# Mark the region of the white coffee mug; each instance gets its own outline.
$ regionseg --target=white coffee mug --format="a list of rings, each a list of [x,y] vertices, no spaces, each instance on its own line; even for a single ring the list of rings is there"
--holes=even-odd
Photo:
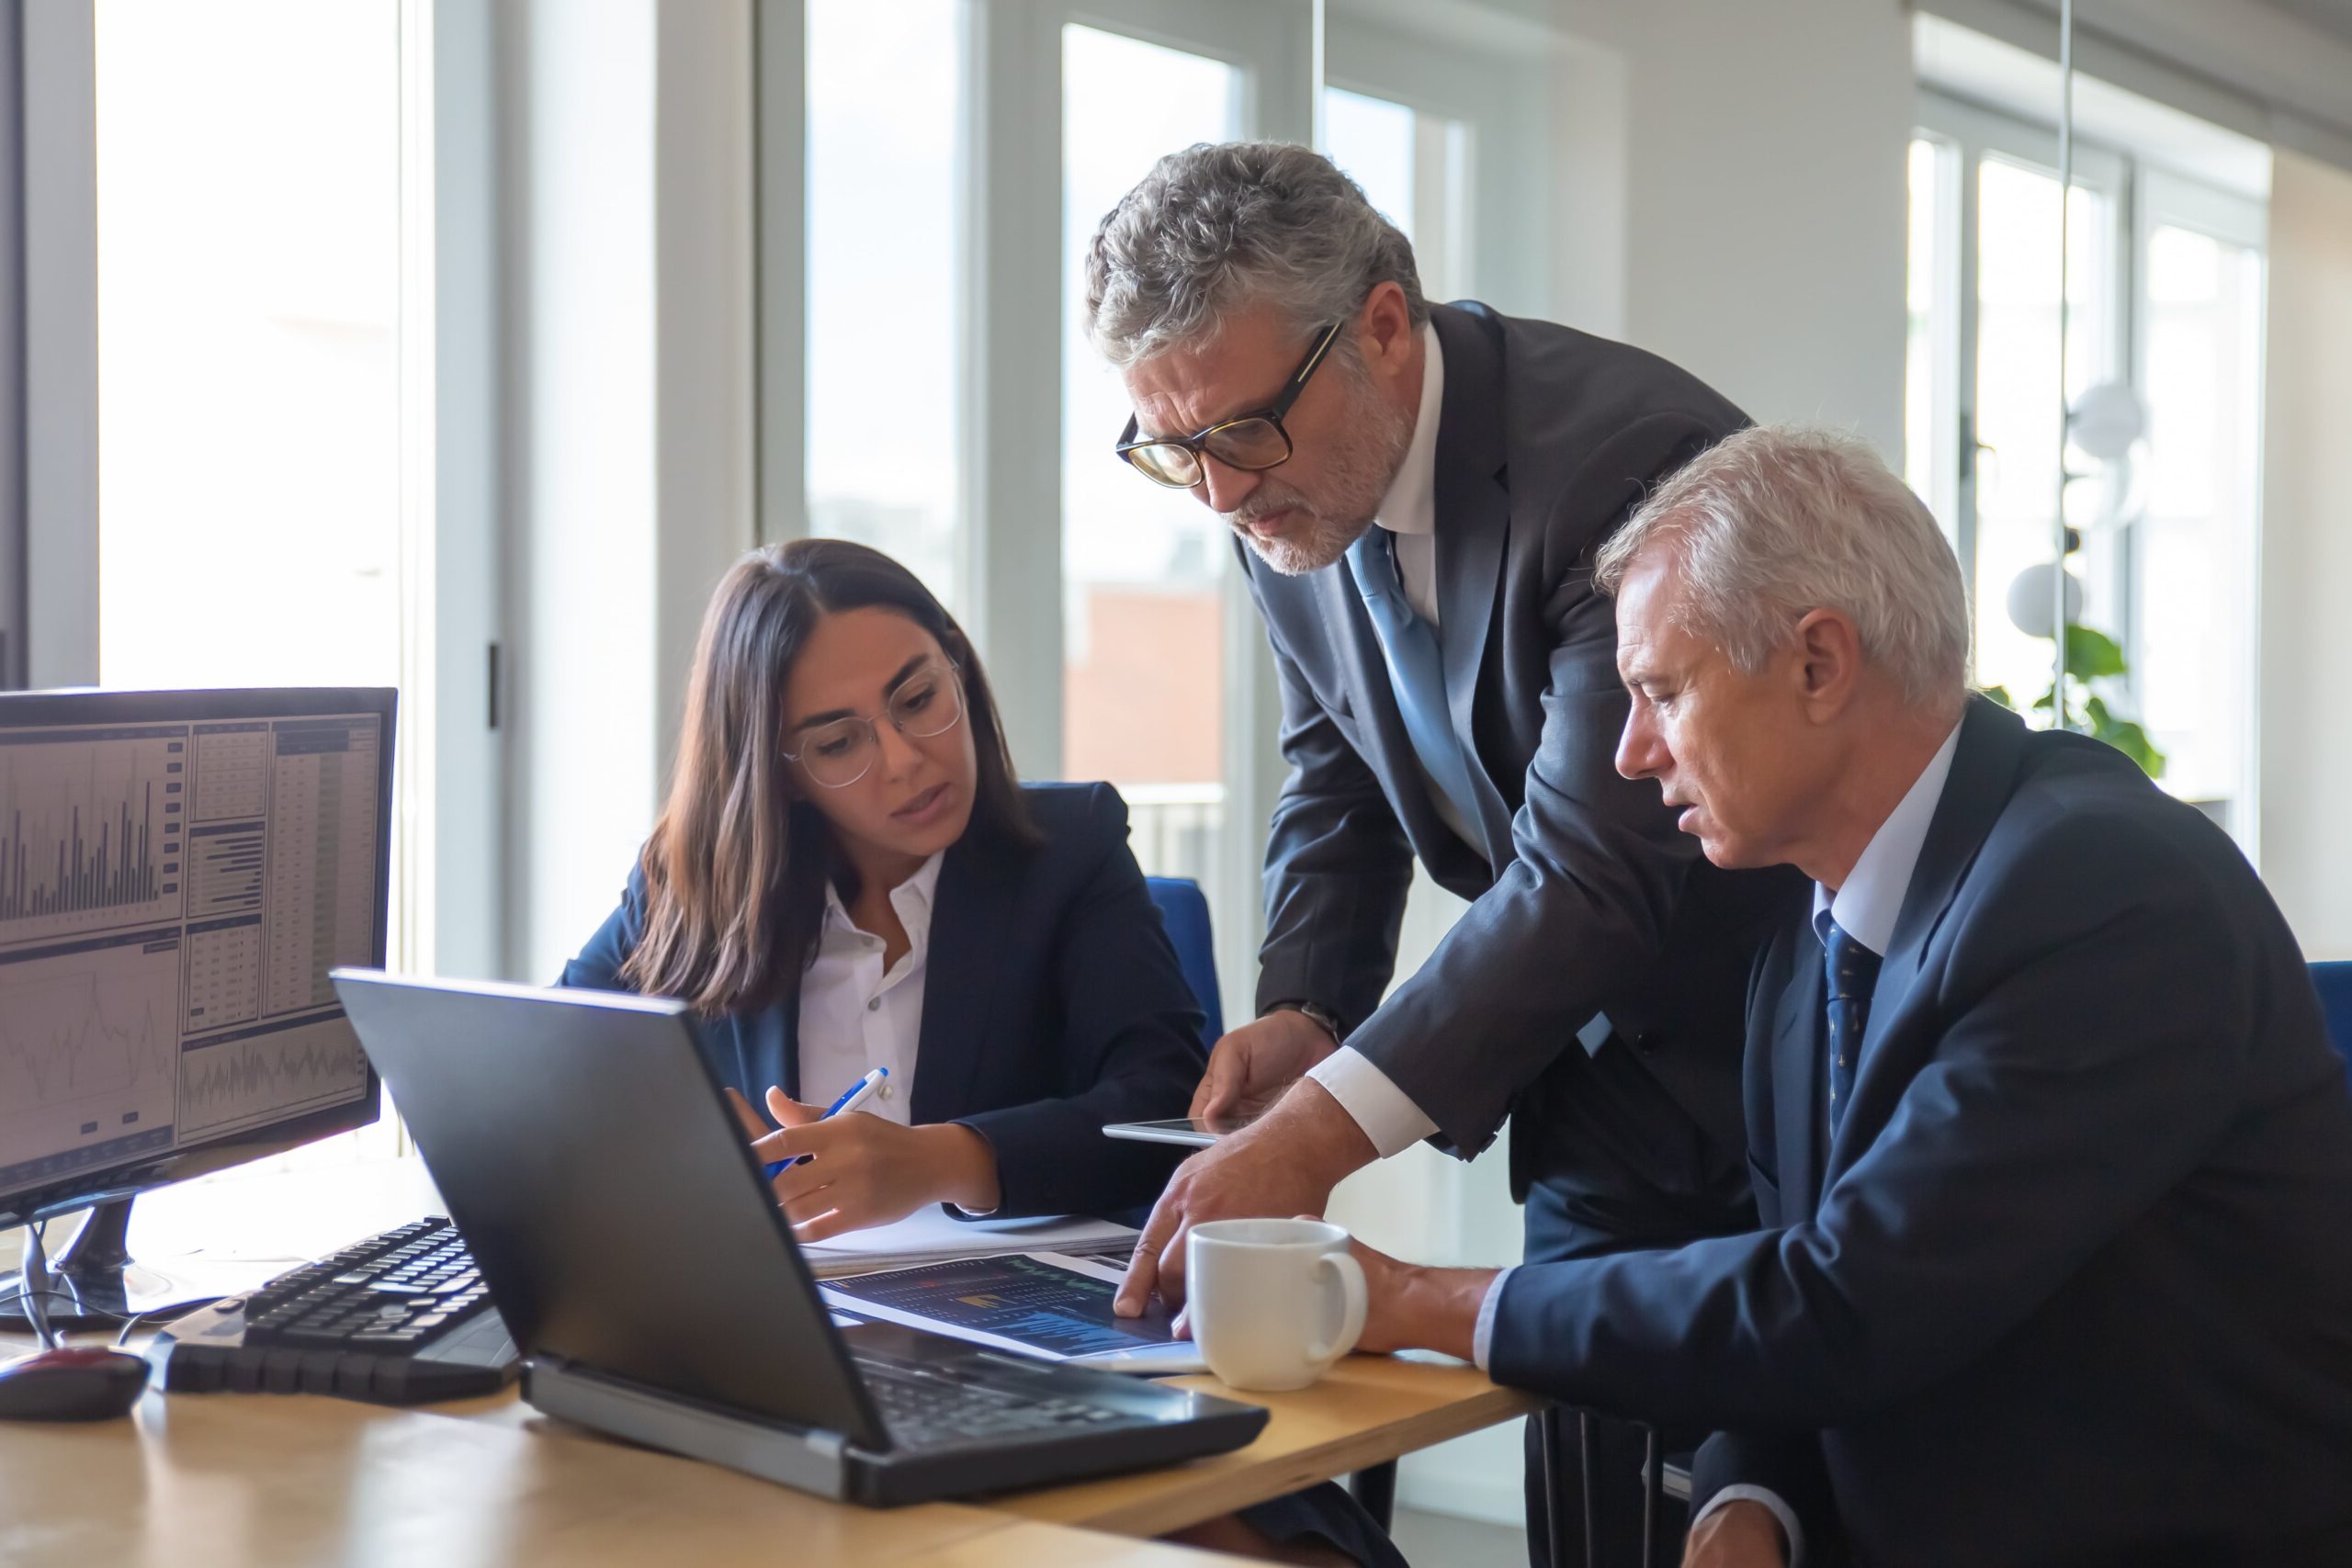
[[[1211,1222],[1193,1227],[1188,1239],[1186,1291],[1190,1329],[1212,1373],[1235,1389],[1272,1392],[1307,1387],[1353,1347],[1363,1327],[1368,1296],[1363,1270],[1349,1251],[1349,1235],[1342,1227],[1317,1220],[1245,1219]]]

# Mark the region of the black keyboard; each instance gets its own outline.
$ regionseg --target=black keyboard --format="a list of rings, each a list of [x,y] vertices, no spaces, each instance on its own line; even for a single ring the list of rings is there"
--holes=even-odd
[[[1126,1419],[1121,1411],[1080,1400],[1038,1399],[955,1377],[877,1355],[860,1353],[854,1355],[858,1372],[895,1442],[903,1448],[930,1448],[999,1438],[1011,1434],[1059,1430],[1074,1432]]]
[[[255,1291],[173,1322],[149,1351],[168,1392],[315,1393],[399,1405],[494,1392],[515,1377],[520,1359],[458,1233],[446,1218],[432,1217],[381,1234],[279,1276]]]

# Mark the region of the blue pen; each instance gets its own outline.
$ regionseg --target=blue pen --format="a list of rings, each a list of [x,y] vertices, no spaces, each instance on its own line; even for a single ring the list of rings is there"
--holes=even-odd
[[[859,1109],[879,1090],[888,1077],[888,1067],[876,1067],[865,1075],[839,1096],[826,1111],[820,1120],[827,1120]],[[763,1168],[763,1179],[771,1180],[787,1167],[806,1162],[813,1156],[804,1155],[796,1159],[767,1163]]]

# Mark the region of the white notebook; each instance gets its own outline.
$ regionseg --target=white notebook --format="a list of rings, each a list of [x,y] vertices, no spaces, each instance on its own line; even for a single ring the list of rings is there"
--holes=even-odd
[[[1112,1222],[1083,1217],[1059,1216],[963,1221],[951,1217],[937,1204],[930,1204],[895,1224],[850,1233],[800,1247],[803,1255],[819,1279],[905,1268],[963,1258],[1045,1251],[1086,1253],[1131,1242],[1139,1235],[1133,1228]]]

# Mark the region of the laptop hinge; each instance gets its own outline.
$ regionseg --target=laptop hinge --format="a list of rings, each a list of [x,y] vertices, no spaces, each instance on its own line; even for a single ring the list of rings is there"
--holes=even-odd
[[[523,1398],[541,1412],[655,1448],[725,1466],[803,1491],[837,1499],[847,1498],[850,1485],[847,1440],[842,1433],[728,1414],[571,1363],[544,1357],[532,1359],[524,1374]]]

